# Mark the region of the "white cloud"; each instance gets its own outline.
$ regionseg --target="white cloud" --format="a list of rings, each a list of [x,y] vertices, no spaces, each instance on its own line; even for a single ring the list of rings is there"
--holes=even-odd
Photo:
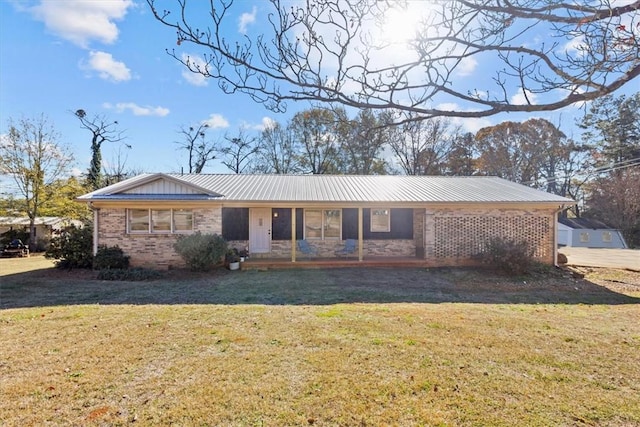
[[[225,128],[229,127],[229,123],[222,115],[218,114],[211,114],[209,118],[203,121],[202,123],[208,125],[211,129]]]
[[[560,53],[566,53],[573,56],[583,56],[587,53],[589,49],[584,40],[584,35],[575,34],[575,37],[569,40],[563,47]]]
[[[107,109],[113,109],[120,113],[124,112],[128,110],[135,116],[152,116],[163,117],[169,114],[170,110],[164,107],[140,106],[135,103],[128,102],[130,103],[118,103],[114,105],[109,103],[104,103],[103,107]]]
[[[262,122],[260,126],[260,130],[263,130],[275,127],[277,123],[274,119],[265,116],[265,117],[262,118]]]
[[[128,9],[134,5],[133,0],[102,1],[86,0],[44,1],[30,9],[32,14],[37,20],[43,21],[49,31],[85,49],[93,39],[103,43],[110,44],[117,40],[119,31],[114,21],[123,19]]]
[[[88,64],[84,66],[84,68],[90,70],[98,72],[100,78],[117,82],[130,80],[132,78],[130,69],[126,66],[124,62],[116,61],[111,54],[99,51],[91,51],[89,54],[89,59]]]
[[[273,128],[278,123],[274,119],[264,116],[260,123],[251,123],[243,121],[240,125],[240,130],[252,130],[261,132],[268,128]]]
[[[526,89],[519,88],[517,93],[512,96],[510,102],[515,105],[526,105],[530,104],[533,105],[537,104],[538,99],[536,94],[533,93]]]
[[[182,75],[185,80],[190,84],[197,86],[208,86],[208,79],[203,75],[199,73],[195,73],[191,71],[187,68],[183,66]],[[187,63],[192,64],[192,67],[197,68],[203,70],[207,70],[207,65],[205,61],[200,56],[196,55],[189,55],[183,53],[180,58]]]
[[[467,57],[462,59],[456,69],[458,76],[468,76],[472,74],[476,69],[478,64],[477,60],[472,57]]]
[[[463,131],[468,132],[475,134],[479,130],[485,127],[492,126],[492,122],[486,118],[471,118],[451,117],[449,119],[454,126],[460,126]],[[444,111],[462,111],[459,105],[455,103],[444,103],[437,105],[437,109]],[[473,111],[469,109],[465,111]]]
[[[256,19],[257,10],[258,9],[254,6],[251,13],[244,13],[240,16],[238,26],[238,31],[242,34],[246,34],[248,25],[254,23]]]

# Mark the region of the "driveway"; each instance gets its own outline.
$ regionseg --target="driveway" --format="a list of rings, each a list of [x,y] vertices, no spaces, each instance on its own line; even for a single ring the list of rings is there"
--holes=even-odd
[[[568,265],[582,266],[599,267],[622,268],[640,271],[640,250],[624,249],[592,248],[568,247],[562,247],[557,250],[568,257]]]

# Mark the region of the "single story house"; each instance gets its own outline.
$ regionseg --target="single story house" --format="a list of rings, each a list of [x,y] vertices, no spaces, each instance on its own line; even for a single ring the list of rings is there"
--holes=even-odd
[[[47,246],[54,233],[59,231],[72,224],[80,227],[84,224],[80,221],[61,217],[49,216],[35,217],[35,230],[36,244],[40,250]],[[0,235],[1,235],[13,230],[28,233],[30,228],[30,219],[27,217],[16,217],[4,216],[0,218]]]
[[[130,258],[132,265],[162,267],[182,266],[183,262],[172,248],[178,236],[195,232],[221,234],[234,248],[249,249],[251,256],[294,262],[303,255],[297,242],[303,240],[313,247],[317,258],[333,258],[347,240],[356,241],[353,257],[360,261],[380,257],[407,257],[424,261],[425,266],[470,265],[492,236],[526,240],[534,247],[535,258],[552,265],[556,258],[556,221],[559,212],[573,204],[573,200],[537,190],[496,177],[372,176],[314,175],[173,174],[155,173],[140,175],[79,197],[79,201],[88,203],[94,214],[94,250],[100,245],[119,246]]]
[[[563,246],[578,247],[601,248],[615,248],[626,249],[628,247],[620,230],[614,229],[602,222],[594,219],[580,218],[558,218],[558,244]]]

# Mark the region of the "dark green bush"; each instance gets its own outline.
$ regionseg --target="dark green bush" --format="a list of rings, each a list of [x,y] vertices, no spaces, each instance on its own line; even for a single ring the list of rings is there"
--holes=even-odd
[[[97,278],[99,280],[122,281],[145,281],[158,279],[162,277],[162,273],[159,271],[141,268],[133,268],[129,269],[104,269],[99,271]]]
[[[520,275],[529,273],[535,264],[533,256],[533,250],[530,245],[526,240],[516,240],[497,237],[489,240],[486,244],[485,248],[478,256],[479,260],[484,264],[496,270],[509,275]]]
[[[65,228],[52,237],[49,247],[45,253],[45,257],[56,259],[56,267],[69,269],[78,268],[92,268],[93,260],[93,230],[91,224],[87,224],[80,228],[73,225]]]
[[[128,269],[130,257],[125,254],[119,246],[115,246],[109,247],[105,245],[99,245],[97,252],[93,259],[93,269],[97,270],[114,269]]]
[[[215,234],[203,234],[197,231],[195,234],[180,236],[174,246],[175,251],[180,255],[190,269],[194,271],[204,271],[212,268],[221,263],[227,250],[227,243],[222,236]]]

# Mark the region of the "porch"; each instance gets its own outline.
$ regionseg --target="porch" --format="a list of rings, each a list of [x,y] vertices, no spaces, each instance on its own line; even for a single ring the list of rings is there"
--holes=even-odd
[[[330,258],[298,258],[294,263],[290,259],[261,257],[262,258],[250,258],[241,263],[241,270],[293,269],[298,268],[305,269],[369,267],[388,268],[400,267],[419,268],[437,267],[447,265],[467,266],[476,265],[473,261],[465,260],[456,260],[455,262],[439,260],[428,260],[423,258],[398,256],[400,257],[376,256],[367,256],[360,260],[356,257],[342,258],[338,258],[334,257]]]

